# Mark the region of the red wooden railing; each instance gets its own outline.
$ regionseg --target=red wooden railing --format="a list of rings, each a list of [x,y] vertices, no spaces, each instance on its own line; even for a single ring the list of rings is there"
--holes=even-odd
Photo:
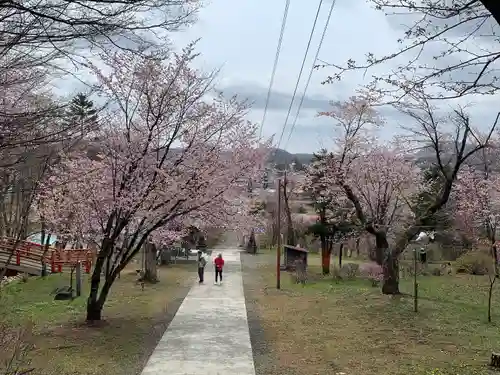
[[[90,249],[75,249],[65,250],[49,247],[48,251],[44,254],[44,250],[42,246],[36,243],[25,241],[19,241],[16,246],[16,239],[5,238],[0,238],[0,251],[11,255],[14,250],[14,255],[10,261],[21,267],[21,259],[27,259],[39,262],[41,267],[42,256],[45,257],[45,263],[50,265],[52,273],[62,272],[63,266],[75,266],[79,262],[82,264],[86,273],[90,273],[92,267],[93,259],[95,259],[95,251]]]

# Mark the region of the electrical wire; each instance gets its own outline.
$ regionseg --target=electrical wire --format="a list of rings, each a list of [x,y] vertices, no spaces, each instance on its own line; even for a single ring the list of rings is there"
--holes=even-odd
[[[286,149],[296,125],[309,85],[313,74],[316,62],[318,59],[321,49],[323,43],[327,32],[330,21],[336,2],[336,0],[333,0],[330,9],[320,41],[317,49],[315,57],[313,61],[305,87],[294,119],[292,125],[288,138],[285,144],[284,149]]]
[[[270,82],[266,99],[263,116],[259,132],[259,139],[262,135],[262,132],[267,113],[269,103],[273,85],[278,63],[281,49],[282,42],[286,25],[290,3],[290,0],[286,0],[282,21],[281,29],[277,47],[275,58],[271,75]]]
[[[312,40],[319,16],[323,2],[323,0],[320,0],[316,14],[312,29],[310,35],[302,63],[296,83],[288,111],[276,149],[279,149],[286,127],[291,111],[300,81],[303,71],[305,65]]]

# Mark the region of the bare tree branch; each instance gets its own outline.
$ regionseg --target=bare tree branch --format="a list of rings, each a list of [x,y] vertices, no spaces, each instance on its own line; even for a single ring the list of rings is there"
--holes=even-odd
[[[401,49],[384,56],[376,56],[372,53],[367,53],[366,62],[358,62],[351,59],[344,64],[333,62],[325,62],[317,67],[330,67],[336,71],[326,79],[324,83],[331,83],[342,78],[345,72],[356,70],[368,71],[379,64],[397,64],[388,75],[374,76],[370,86],[394,97],[396,101],[401,100],[414,90],[424,88],[433,90],[426,90],[426,95],[430,98],[455,98],[470,94],[495,94],[500,87],[496,72],[499,67],[500,51],[500,28],[499,23],[500,15],[499,4],[489,0],[460,0],[445,2],[434,0],[370,0],[376,8],[386,13],[390,20],[410,19],[411,24],[406,27],[398,41],[402,45]],[[406,63],[397,63],[403,59]]]

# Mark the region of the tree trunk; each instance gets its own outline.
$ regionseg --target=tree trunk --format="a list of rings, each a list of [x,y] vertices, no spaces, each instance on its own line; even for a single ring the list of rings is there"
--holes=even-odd
[[[42,278],[47,276],[48,275],[47,266],[45,259],[47,255],[49,249],[51,236],[51,233],[47,233],[45,227],[45,222],[43,218],[42,220],[41,241],[42,250],[43,248],[41,259],[41,276]]]
[[[102,242],[102,247],[97,256],[94,269],[92,273],[90,285],[90,291],[89,296],[87,300],[87,315],[86,320],[91,322],[101,320],[101,312],[103,307],[103,303],[99,297],[99,289],[103,267],[107,258],[107,255],[113,245],[112,241],[106,238]]]
[[[327,275],[330,274],[330,269],[331,251],[331,247],[329,247],[325,237],[321,235],[321,251],[322,267],[322,271],[323,275]]]
[[[105,280],[101,289],[99,290],[101,272],[104,265],[104,256],[102,260],[98,259],[91,278],[91,289],[89,297],[87,301],[87,315],[86,320],[89,322],[100,321],[102,318],[102,311],[106,300],[109,294],[111,288],[114,282],[119,275],[121,271],[126,265],[125,263],[111,270]],[[111,254],[107,255],[111,257]]]
[[[357,238],[356,241],[356,256],[359,257],[360,255],[360,238]]]
[[[143,279],[144,282],[153,283],[157,283],[158,281],[156,257],[156,246],[152,243],[148,242],[144,244],[145,258],[145,267]]]
[[[102,318],[102,311],[106,300],[112,285],[120,271],[114,270],[105,281],[100,291],[99,295],[97,299],[92,301],[89,301],[87,305],[87,321],[91,322],[96,321],[100,321]]]
[[[386,258],[386,254],[389,248],[386,233],[382,231],[378,231],[374,233],[376,245],[375,243],[375,250],[374,259],[376,263],[382,266],[384,265],[384,262]]]
[[[102,319],[102,310],[103,306],[100,305],[98,300],[90,300],[90,296],[89,299],[87,303],[87,310],[86,321],[90,322],[99,321]]]
[[[494,285],[497,277],[495,276],[497,275],[490,275],[490,282],[488,294],[488,322],[491,322],[492,320],[491,308],[492,304],[492,297]]]
[[[498,271],[498,252],[496,244],[496,240],[495,231],[493,231],[493,233],[490,239],[491,241],[491,254],[493,259],[494,271],[495,277],[498,277],[499,272]]]
[[[101,262],[99,257],[91,277],[90,289],[90,293],[87,302],[87,315],[86,320],[91,322],[101,320],[102,305],[100,305],[98,297],[99,295],[100,277],[104,263],[104,258]]]
[[[339,268],[343,267],[342,266],[342,262],[343,252],[344,243],[340,243],[339,250]]]
[[[382,293],[392,295],[400,294],[399,287],[399,253],[396,248],[394,252],[390,250],[386,232],[382,230],[376,230],[371,233],[375,236],[376,244],[376,262],[383,267],[383,276]]]
[[[330,252],[328,248],[324,249],[322,249],[322,271],[323,275],[328,275],[330,272],[330,268],[331,250]]]
[[[383,271],[383,278],[382,292],[383,294],[394,295],[400,294],[399,287],[399,263],[398,256],[395,256],[392,251],[386,248],[386,257],[384,258]]]

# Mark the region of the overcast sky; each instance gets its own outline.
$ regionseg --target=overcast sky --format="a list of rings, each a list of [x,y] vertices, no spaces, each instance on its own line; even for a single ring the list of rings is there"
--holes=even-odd
[[[186,30],[172,35],[173,45],[178,49],[201,37],[196,49],[202,54],[194,63],[202,70],[221,69],[217,83],[218,88],[228,95],[236,94],[253,102],[252,108],[248,116],[251,121],[261,123],[283,15],[285,0],[207,0],[205,7],[200,11],[198,23]],[[332,144],[333,124],[326,118],[317,118],[316,113],[329,109],[329,101],[342,100],[352,96],[363,83],[368,83],[372,75],[389,72],[392,65],[379,66],[368,73],[365,80],[362,72],[350,73],[341,82],[325,85],[320,84],[333,71],[328,69],[315,70],[297,122],[289,143],[288,136],[319,42],[332,0],[324,0],[320,16],[297,94],[280,147],[294,153],[309,153]],[[367,0],[337,0],[319,59],[340,64],[351,58],[361,61],[369,51],[378,56],[396,51],[399,46],[396,40],[401,37],[405,24],[411,24],[409,17],[386,17],[382,12],[374,10]],[[286,30],[266,120],[262,131],[265,136],[276,134],[275,141],[279,139],[290,103],[316,12],[320,0],[291,0]],[[473,102],[469,109],[475,124],[491,124],[498,109],[499,97],[468,97],[462,104]],[[392,108],[383,111],[386,121],[382,136],[388,140],[398,131],[400,124],[408,120]],[[72,91],[81,90],[81,86],[70,80],[62,80],[55,85],[55,89],[67,95]],[[430,54],[420,57],[435,65],[432,55],[440,52],[439,46],[430,46]],[[483,47],[480,38],[473,38],[475,48]],[[490,35],[492,26],[499,30],[497,25],[489,25]],[[453,64],[460,57],[453,56]],[[456,38],[463,38],[461,33]]]
[[[179,47],[194,39],[201,38],[198,48],[202,55],[197,63],[204,69],[222,68],[218,84],[228,94],[236,93],[255,102],[248,118],[257,122],[261,121],[283,14],[285,0],[212,0],[200,13],[198,23],[185,32],[174,35],[175,45]],[[360,59],[369,51],[381,54],[385,52],[395,51],[397,47],[396,41],[402,30],[399,20],[389,19],[382,13],[375,10],[364,0],[337,0],[328,32],[319,59],[340,63],[350,58]],[[268,113],[264,128],[264,135],[280,134],[283,126],[307,43],[319,0],[292,0],[279,63]],[[357,87],[364,82],[361,74],[348,76],[344,81],[331,85],[320,84],[330,72],[324,69],[315,71],[301,112],[291,139],[286,148],[292,152],[311,152],[331,143],[332,125],[325,119],[315,117],[317,111],[328,109],[328,101],[342,99],[354,94]],[[296,100],[289,122],[291,124],[310,69],[329,9],[330,1],[324,1],[323,8]],[[490,103],[498,103],[498,98],[468,98],[476,102],[471,112],[481,121],[490,122],[494,115]],[[396,118],[389,118],[385,136],[391,136],[402,119],[393,111],[388,111]],[[286,130],[282,147],[289,135]],[[387,65],[379,69],[391,69]]]
[[[222,68],[218,86],[227,94],[238,94],[254,102],[248,119],[261,122],[279,34],[285,1],[277,0],[212,0],[200,13],[198,23],[183,33],[174,35],[174,44],[180,46],[193,39],[200,38],[198,49],[202,54],[197,63],[204,69]],[[290,103],[319,1],[292,0],[269,108],[263,131],[264,135],[280,135]],[[363,0],[338,0],[330,24],[320,57],[325,60],[334,58],[338,61],[343,61],[351,57],[362,56],[363,52],[378,44],[382,40],[390,42],[394,40],[391,29],[384,17],[368,7]],[[324,70],[314,72],[299,118],[287,148],[291,152],[311,152],[328,143],[331,132],[330,123],[315,116],[318,111],[327,109],[329,101],[353,95],[356,85],[346,81],[335,85],[321,85],[328,72]],[[324,1],[323,7],[295,101],[281,147],[286,143],[291,125],[311,67],[331,2]],[[358,27],[369,24],[370,28]]]

